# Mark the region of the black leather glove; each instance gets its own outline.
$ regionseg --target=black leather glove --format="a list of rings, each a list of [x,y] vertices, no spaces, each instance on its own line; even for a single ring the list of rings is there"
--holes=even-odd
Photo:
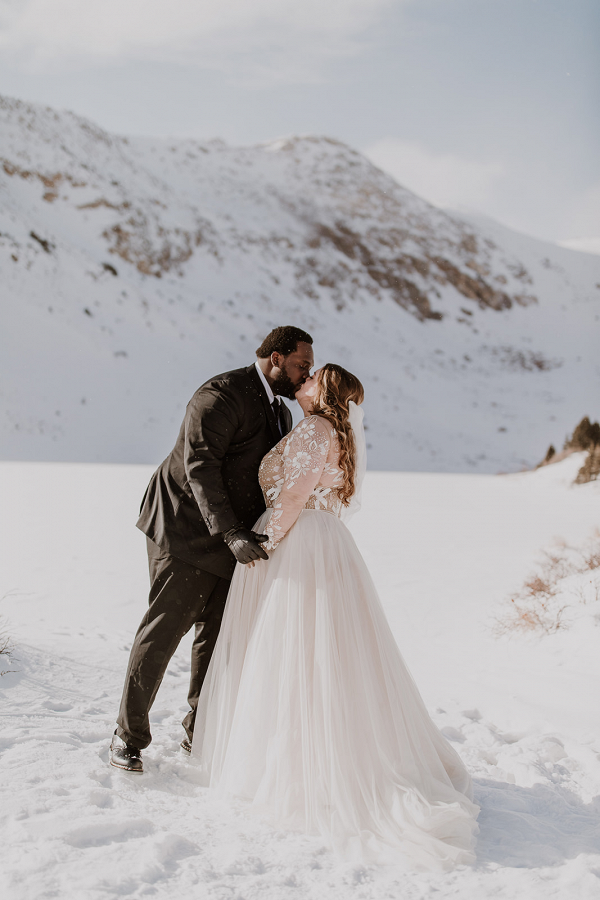
[[[224,539],[235,558],[240,563],[245,564],[258,559],[268,559],[268,553],[259,545],[269,540],[268,536],[254,532],[244,526],[239,525],[223,533]]]

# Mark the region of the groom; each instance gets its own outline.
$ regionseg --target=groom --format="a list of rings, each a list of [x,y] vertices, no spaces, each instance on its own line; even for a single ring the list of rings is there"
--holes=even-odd
[[[148,610],[141,623],[132,647],[116,729],[110,748],[110,764],[129,771],[143,772],[141,750],[151,743],[149,712],[169,662],[183,636],[195,626],[188,702],[191,710],[182,722],[187,735],[180,746],[190,752],[198,697],[216,641],[235,564],[268,557],[261,545],[267,538],[250,530],[265,508],[257,474],[262,458],[292,427],[291,411],[278,399],[278,395],[293,399],[314,365],[311,335],[291,325],[275,328],[258,347],[256,364],[215,376],[198,389],[189,403],[175,447],[152,477],[144,497],[137,526],[146,534],[151,584]]]

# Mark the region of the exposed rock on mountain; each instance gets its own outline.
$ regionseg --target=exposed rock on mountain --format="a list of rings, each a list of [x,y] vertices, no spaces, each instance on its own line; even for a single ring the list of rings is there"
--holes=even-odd
[[[600,443],[591,446],[583,465],[576,476],[575,483],[580,484],[588,483],[592,481],[596,481],[600,475]]]
[[[600,259],[528,239],[495,225],[448,215],[407,191],[349,147],[328,138],[296,137],[247,148],[231,148],[219,141],[159,140],[113,136],[76,115],[0,98],[0,271],[6,327],[0,339],[6,374],[0,389],[0,429],[3,457],[97,460],[155,461],[170,449],[185,403],[197,385],[213,373],[251,361],[262,336],[274,325],[293,321],[314,333],[317,361],[339,360],[364,380],[372,467],[495,471],[530,465],[536,448],[561,422],[573,421],[583,399],[591,410],[597,396]]]
[[[557,453],[553,445],[549,447],[545,457],[538,467],[558,462],[574,453],[588,451],[583,465],[578,472],[574,483],[581,484],[596,480],[600,474],[600,422],[591,422],[586,415],[575,428],[572,435],[565,440],[562,452]]]
[[[592,423],[586,415],[576,427],[571,437],[565,441],[564,450],[575,452],[583,450],[590,450],[596,445],[600,444],[600,423],[596,422]]]

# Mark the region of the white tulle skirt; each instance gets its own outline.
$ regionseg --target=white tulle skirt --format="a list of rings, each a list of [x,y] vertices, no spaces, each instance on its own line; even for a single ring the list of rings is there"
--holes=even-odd
[[[368,570],[348,529],[340,520],[325,511],[303,510],[298,520],[267,561],[236,567],[216,648],[200,696],[192,752],[202,767],[205,783],[220,794],[246,798],[254,810],[279,827],[320,834],[344,857],[375,862],[409,862],[417,867],[444,868],[471,862],[478,807],[471,802],[471,780],[459,757],[433,724],[396,645]],[[268,522],[269,509],[254,526],[260,533]]]

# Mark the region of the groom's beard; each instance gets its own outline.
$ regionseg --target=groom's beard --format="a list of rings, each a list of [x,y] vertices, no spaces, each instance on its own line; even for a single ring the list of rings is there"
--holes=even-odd
[[[289,377],[286,371],[284,363],[281,367],[280,373],[274,381],[271,387],[274,395],[282,396],[288,399],[294,400],[296,392],[300,388],[301,384],[295,385]]]

